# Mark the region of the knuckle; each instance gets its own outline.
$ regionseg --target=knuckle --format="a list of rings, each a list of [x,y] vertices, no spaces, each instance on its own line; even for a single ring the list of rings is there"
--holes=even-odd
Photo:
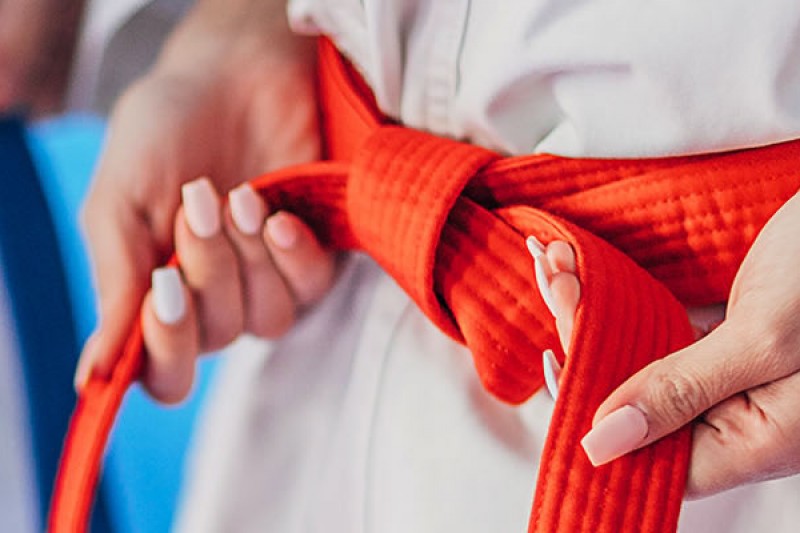
[[[295,322],[298,311],[295,296],[290,286],[284,278],[275,271],[275,276],[264,277],[247,288],[248,294],[246,298],[246,327],[248,332],[258,337],[266,339],[275,339],[288,332]]]
[[[252,334],[258,337],[266,339],[275,339],[280,337],[287,333],[295,323],[295,310],[294,306],[287,306],[272,315],[252,324],[249,329]]]
[[[325,256],[319,261],[314,262],[309,270],[299,283],[296,284],[295,291],[300,305],[306,307],[314,304],[322,300],[327,293],[331,290],[336,276],[336,259],[332,256]]]
[[[751,348],[750,353],[758,354],[763,372],[771,377],[795,370],[797,358],[797,349],[798,327],[793,323],[789,324],[781,322],[764,328],[759,334],[752,336],[756,345]]]
[[[330,279],[326,272],[317,272],[315,276],[313,276],[308,280],[308,284],[302,294],[300,303],[303,305],[313,305],[323,298],[327,294],[330,285],[329,281]]]
[[[230,314],[226,318],[219,320],[215,323],[214,327],[206,332],[206,339],[204,351],[217,351],[227,346],[237,339],[244,332],[243,320],[241,314]]]
[[[709,406],[709,394],[701,382],[685,372],[680,372],[673,368],[666,368],[655,373],[649,393],[648,404],[648,409],[651,415],[668,427],[676,427],[683,424],[699,415]]]

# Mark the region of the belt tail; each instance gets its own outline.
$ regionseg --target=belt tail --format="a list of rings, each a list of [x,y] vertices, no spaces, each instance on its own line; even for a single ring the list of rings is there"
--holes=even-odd
[[[651,362],[693,342],[693,334],[684,308],[664,286],[627,257],[605,242],[576,227],[551,219],[552,232],[572,243],[576,250],[578,270],[582,291],[571,349],[562,371],[559,394],[542,458],[529,531],[540,533],[567,532],[571,533],[672,532],[676,530],[689,465],[691,429],[687,427],[653,444],[599,467],[592,466],[580,445],[581,438],[590,430],[595,412],[606,397],[630,376]],[[548,214],[532,212],[534,216],[547,220]]]
[[[140,325],[137,320],[122,355],[117,363],[109,380],[90,380],[82,392],[72,416],[67,437],[65,441],[59,471],[55,481],[47,531],[51,533],[71,533],[87,531],[104,452],[117,413],[125,393],[138,376],[141,369],[143,344]]]

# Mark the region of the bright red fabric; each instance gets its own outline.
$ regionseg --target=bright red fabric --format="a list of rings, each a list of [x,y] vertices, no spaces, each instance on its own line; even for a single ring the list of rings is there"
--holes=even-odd
[[[626,378],[650,362],[690,343],[693,337],[682,303],[701,304],[725,301],[738,266],[761,226],[800,186],[800,142],[715,155],[644,160],[596,160],[560,158],[548,155],[504,158],[488,150],[389,124],[381,117],[367,88],[326,40],[320,47],[320,92],[324,135],[331,160],[270,173],[252,182],[272,207],[290,210],[305,219],[330,248],[364,250],[373,256],[446,334],[469,347],[482,382],[489,391],[506,402],[521,403],[542,385],[541,351],[559,345],[550,316],[536,290],[524,238],[531,233],[546,242],[559,237],[575,247],[582,291],[570,356],[565,360],[560,390],[542,460],[529,532],[664,532],[676,529],[688,465],[691,430],[685,429],[601,468],[593,468],[578,445],[601,401]],[[91,380],[80,398],[66,442],[49,522],[50,532],[85,531],[106,438],[125,390],[139,373],[142,357],[141,329],[137,323],[110,382]]]

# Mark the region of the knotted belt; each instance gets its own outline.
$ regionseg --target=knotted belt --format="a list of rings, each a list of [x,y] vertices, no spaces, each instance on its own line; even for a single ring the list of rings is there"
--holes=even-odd
[[[559,394],[543,454],[529,532],[578,532],[675,531],[688,468],[690,429],[686,428],[600,468],[593,468],[578,445],[602,400],[626,378],[650,362],[690,343],[694,339],[683,304],[700,305],[725,301],[738,266],[762,225],[800,186],[800,141],[716,155],[642,160],[570,159],[545,155],[504,158],[488,150],[390,124],[379,114],[368,88],[325,39],[320,43],[320,89],[323,133],[331,160],[270,173],[251,182],[273,209],[288,209],[306,220],[328,247],[345,250],[363,250],[372,255],[443,332],[469,347],[484,387],[497,397],[512,404],[524,401],[542,386],[541,351],[559,346],[552,320],[533,283],[532,264],[523,240],[531,233],[544,242],[561,238],[574,246],[582,290],[570,355],[564,361]],[[109,380],[90,379],[79,400],[66,441],[48,526],[52,532],[84,531],[107,436],[125,390],[138,376],[144,359],[141,326],[135,323],[122,356]]]

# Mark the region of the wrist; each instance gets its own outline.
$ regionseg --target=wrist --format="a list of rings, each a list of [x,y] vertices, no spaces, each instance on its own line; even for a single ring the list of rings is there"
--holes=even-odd
[[[233,82],[257,65],[280,69],[300,64],[303,69],[313,62],[314,54],[313,39],[296,35],[290,30],[287,17],[285,0],[200,0],[166,42],[154,69],[154,74],[164,74],[173,77],[197,80],[198,74],[205,77],[214,76],[233,77]]]
[[[293,43],[297,38],[289,28],[287,17],[285,0],[200,0],[171,35],[165,44],[158,63],[174,69],[185,63],[193,64],[193,60],[215,58],[221,60],[234,58],[245,53],[282,53],[292,48]]]

